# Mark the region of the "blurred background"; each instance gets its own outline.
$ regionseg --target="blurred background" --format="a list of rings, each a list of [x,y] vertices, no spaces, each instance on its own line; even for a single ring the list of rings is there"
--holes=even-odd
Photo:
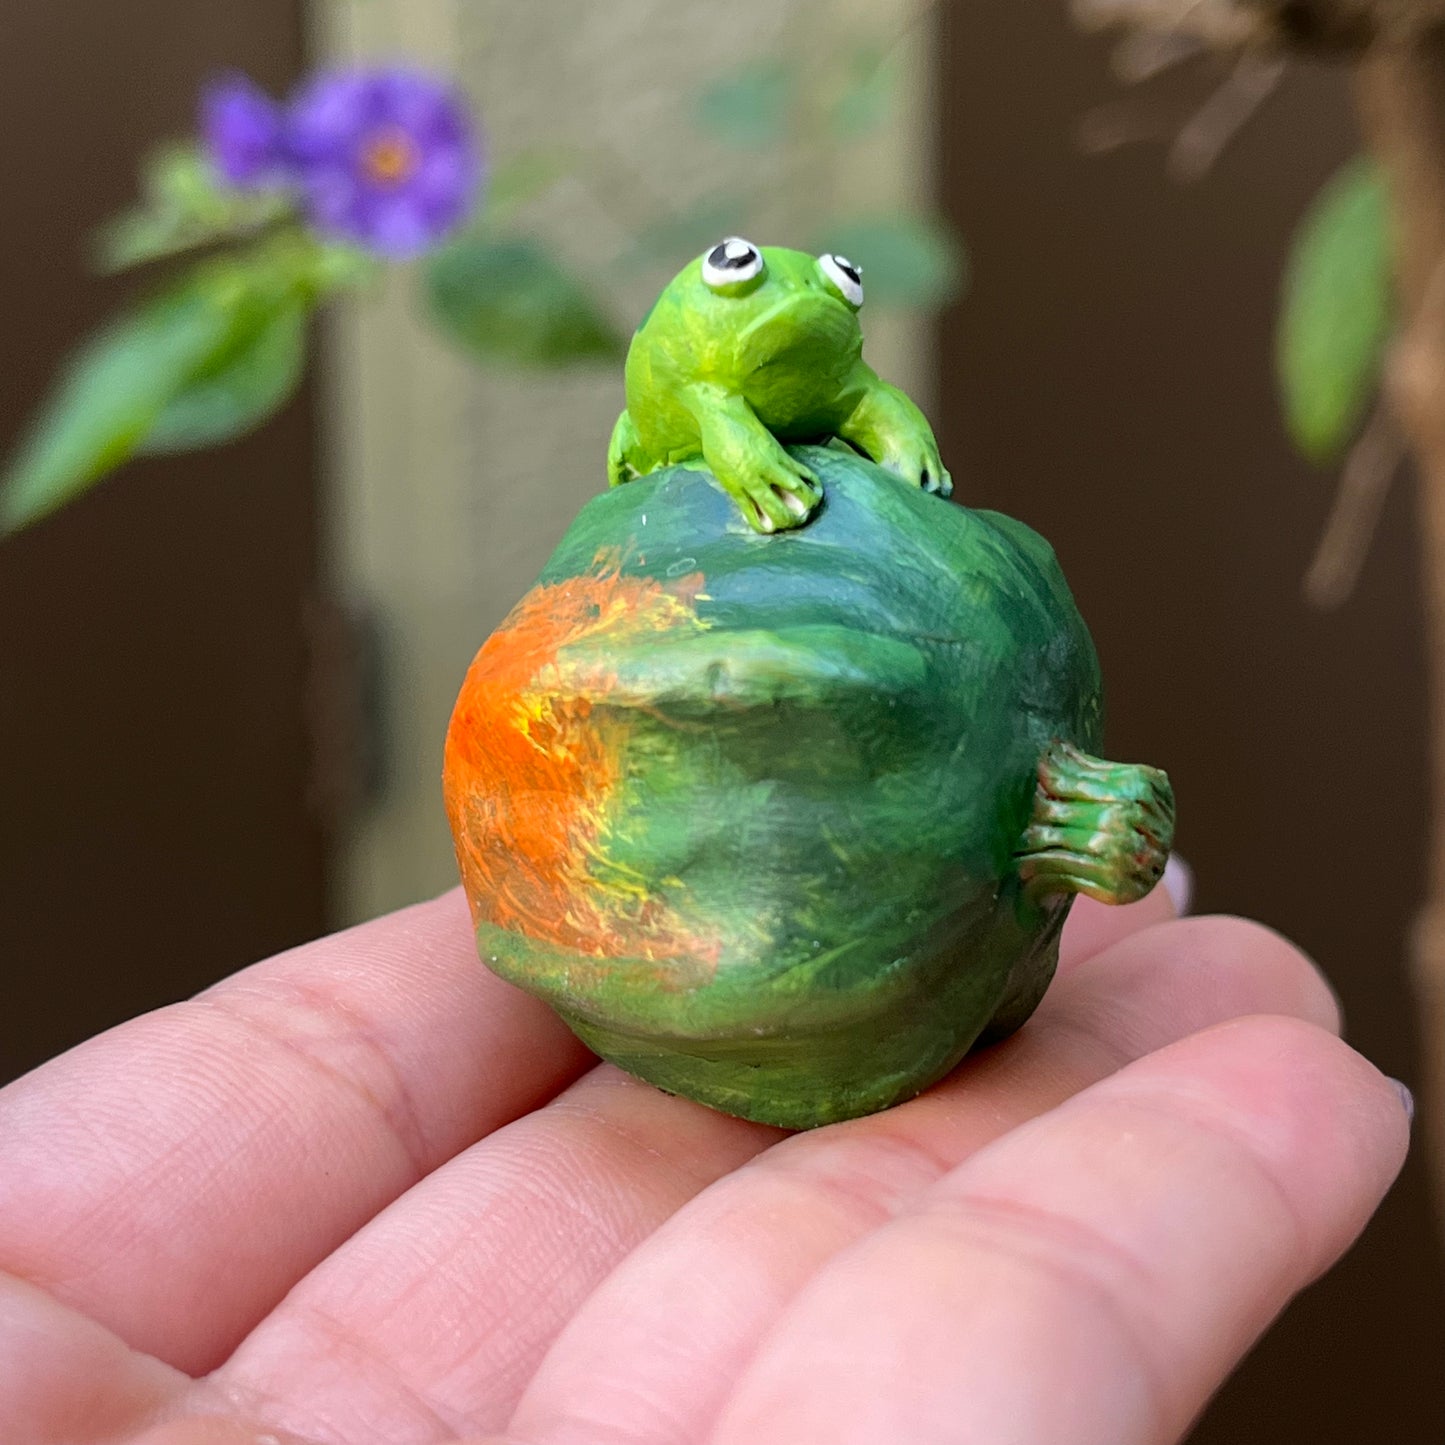
[[[178,0],[9,7],[0,22],[0,166],[10,198],[1,244],[0,447],[11,448],[67,351],[118,303],[123,286],[85,273],[84,238],[131,199],[138,158],[193,128],[198,84],[221,69],[242,69],[276,95],[319,60],[403,57],[457,78],[477,106],[492,164],[529,147],[586,147],[586,157],[529,202],[525,220],[627,331],[668,276],[715,233],[810,246],[822,216],[931,215],[966,246],[970,284],[947,306],[868,304],[869,359],[930,413],[963,500],[1012,512],[1052,539],[1098,644],[1110,693],[1109,754],[1167,766],[1180,799],[1179,849],[1197,871],[1198,907],[1262,917],[1312,952],[1343,998],[1351,1041],[1391,1075],[1417,1079],[1416,1038],[1403,958],[1422,887],[1427,755],[1419,587],[1410,485],[1394,490],[1355,596],[1336,613],[1307,607],[1299,586],[1330,505],[1334,477],[1299,460],[1283,434],[1271,370],[1271,340],[1289,237],[1324,179],[1358,147],[1342,75],[1298,65],[1199,182],[1174,185],[1155,143],[1087,155],[1080,127],[1168,135],[1216,91],[1219,74],[1190,68],[1123,95],[1110,71],[1110,44],[1074,31],[1063,3],[920,5],[919,0],[547,0],[252,0],[201,7]],[[401,271],[325,319],[320,364],[281,415],[237,444],[194,455],[139,461],[54,517],[0,544],[0,971],[0,1079],[12,1077],[100,1028],[186,994],[269,952],[447,888],[454,873],[439,791],[440,743],[470,655],[530,583],[579,505],[603,486],[606,439],[622,398],[618,366],[482,370],[422,322]],[[1417,1157],[1356,1251],[1287,1313],[1198,1424],[1199,1445],[1445,1440],[1445,1272]],[[823,46],[874,58],[876,104],[866,123],[739,138],[694,102]]]

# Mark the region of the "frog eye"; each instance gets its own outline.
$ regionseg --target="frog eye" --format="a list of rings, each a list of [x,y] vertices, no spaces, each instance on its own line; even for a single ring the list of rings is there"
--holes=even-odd
[[[864,295],[862,280],[862,268],[840,255],[828,253],[819,256],[819,267],[827,278],[855,310],[863,305]]]
[[[714,247],[702,258],[702,278],[709,288],[727,290],[755,280],[764,272],[764,262],[760,249],[741,237],[729,237]]]

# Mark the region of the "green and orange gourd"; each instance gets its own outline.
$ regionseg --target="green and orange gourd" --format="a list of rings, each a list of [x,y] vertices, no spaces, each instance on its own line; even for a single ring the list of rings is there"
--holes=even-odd
[[[701,443],[648,436],[650,398],[628,377],[630,455],[654,461],[584,507],[533,588],[480,650],[462,686],[446,741],[444,794],[483,963],[551,1004],[591,1049],[643,1078],[731,1113],[789,1127],[809,1127],[885,1108],[935,1083],[974,1046],[1020,1027],[1045,993],[1074,894],[1130,902],[1159,880],[1171,845],[1173,797],[1162,772],[1100,760],[1102,698],[1095,650],[1047,543],[1016,520],[950,504],[891,463],[890,439],[875,429],[878,462],[824,434],[806,443],[769,412],[766,390],[791,363],[765,350],[732,374],[716,361],[699,394],[737,416],[743,406],[819,501],[784,515],[749,503],[734,451],[718,478]],[[669,299],[666,291],[632,347],[652,349],[647,330]],[[672,286],[702,286],[702,259]],[[762,394],[749,395],[749,377],[772,364]],[[889,401],[915,442],[918,417]],[[669,326],[670,365],[688,361]],[[788,253],[787,275],[807,276],[799,253]]]

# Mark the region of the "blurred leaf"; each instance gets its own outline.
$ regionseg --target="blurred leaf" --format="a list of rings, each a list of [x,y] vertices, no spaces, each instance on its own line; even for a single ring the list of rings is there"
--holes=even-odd
[[[291,279],[272,264],[245,265],[231,262],[192,274],[180,286],[111,323],[77,352],[0,482],[0,534],[17,530],[71,500],[137,452],[201,446],[236,435],[271,414],[293,387],[300,361],[291,344],[303,305]]]
[[[617,360],[625,354],[625,344],[616,329],[569,273],[533,240],[493,241],[474,235],[460,240],[438,252],[425,268],[430,312],[444,331],[486,361],[552,367],[597,360]]]
[[[235,318],[228,340],[168,401],[138,447],[139,454],[155,454],[198,449],[227,442],[249,432],[276,413],[293,396],[304,370],[307,309],[299,297],[291,295],[250,303]]]
[[[1346,164],[1322,189],[1296,231],[1286,271],[1276,347],[1276,363],[1288,429],[1298,449],[1313,461],[1326,462],[1339,457],[1356,433],[1379,382],[1385,348],[1393,322],[1389,225],[1384,184],[1374,164],[1362,157]]]
[[[744,209],[744,198],[731,194],[718,197],[709,197],[682,211],[639,229],[624,264],[624,270],[635,270],[658,264],[677,265],[679,257],[691,257],[697,255],[728,236],[738,232],[740,215]]]
[[[769,59],[751,62],[715,81],[700,92],[695,100],[695,118],[702,129],[722,141],[743,147],[763,147],[777,142],[784,133],[795,86],[795,72],[787,61]]]
[[[577,160],[573,152],[560,148],[523,152],[496,166],[488,176],[484,203],[486,220],[492,224],[507,218],[524,204],[543,192],[576,168]]]
[[[867,300],[890,305],[929,307],[942,305],[962,294],[967,284],[967,257],[958,238],[940,219],[923,216],[890,216],[839,221],[828,228],[814,250],[839,253],[862,267]]]
[[[386,271],[387,265],[376,256],[358,247],[325,241],[304,232],[278,238],[294,251],[297,258],[295,266],[298,281],[313,300],[319,300],[336,291],[359,290],[376,282]]]
[[[165,147],[152,154],[146,163],[142,179],[143,193],[155,204],[166,209],[203,218],[224,213],[232,191],[216,173],[209,158],[199,146],[186,144]]]
[[[887,63],[886,52],[879,46],[857,48],[846,58],[846,70],[843,88],[833,107],[832,117],[835,128],[843,137],[856,137],[875,129],[886,118],[892,101],[895,82],[895,70]]]
[[[186,293],[152,305],[107,327],[79,352],[6,475],[0,498],[0,532],[12,532],[62,505],[132,455],[171,397],[224,338],[225,320],[205,298]]]
[[[157,152],[147,163],[142,177],[143,204],[104,224],[93,240],[96,267],[104,272],[113,272],[235,237],[245,237],[293,213],[292,199],[282,191],[244,191],[227,187],[217,177],[207,157],[197,148],[173,146]]]

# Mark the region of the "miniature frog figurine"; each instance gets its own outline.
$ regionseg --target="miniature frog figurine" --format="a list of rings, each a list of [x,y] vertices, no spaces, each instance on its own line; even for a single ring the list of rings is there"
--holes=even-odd
[[[949,495],[953,487],[927,419],[904,393],[880,379],[863,360],[858,312],[863,302],[862,270],[842,256],[760,246],[732,236],[686,266],[665,289],[634,335],[626,362],[626,407],[615,425],[608,456],[609,481],[613,487],[671,465],[704,463],[735,501],[750,525],[763,534],[798,527],[810,519],[823,498],[817,471],[784,449],[784,443],[837,440],[922,490]]]

